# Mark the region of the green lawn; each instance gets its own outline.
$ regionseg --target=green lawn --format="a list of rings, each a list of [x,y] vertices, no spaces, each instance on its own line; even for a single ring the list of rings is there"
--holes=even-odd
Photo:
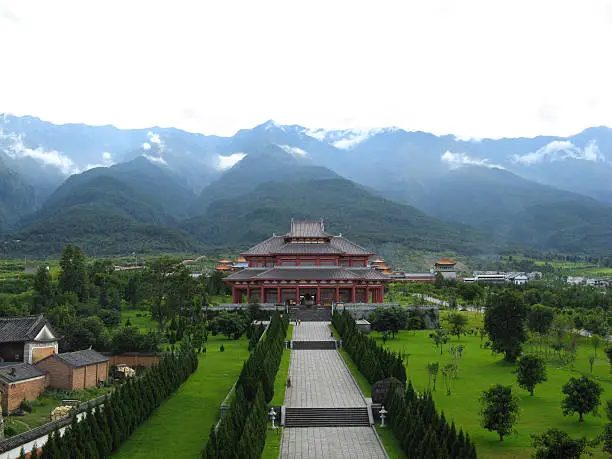
[[[126,321],[129,319],[132,326],[136,327],[140,330],[144,332],[151,330],[157,330],[158,326],[157,322],[152,319],[149,312],[144,310],[126,309],[121,311],[121,324],[125,325]]]
[[[282,426],[275,430],[270,430],[271,424],[269,422],[267,433],[265,447],[262,453],[262,459],[278,459],[280,452],[281,443],[282,435]]]
[[[144,423],[136,431],[121,447],[114,457],[123,458],[171,457],[190,458],[198,458],[207,440],[212,426],[217,422],[219,406],[236,380],[245,361],[248,357],[248,341],[244,337],[236,341],[220,336],[210,336],[207,346],[208,352],[201,355],[198,370]],[[220,344],[224,344],[225,352],[219,352]]]
[[[284,400],[286,388],[289,369],[290,363],[290,359],[291,349],[284,349],[279,368],[278,372],[277,372],[274,384],[274,396],[269,405],[274,406],[280,406],[284,404]]]
[[[453,419],[457,425],[467,431],[477,447],[478,456],[489,458],[520,458],[529,457],[531,453],[530,433],[538,433],[552,427],[560,428],[575,437],[584,435],[591,439],[600,433],[605,423],[605,415],[601,409],[602,416],[586,415],[584,423],[580,424],[577,416],[563,416],[560,405],[562,396],[561,387],[573,376],[580,376],[580,372],[590,374],[588,359],[593,349],[587,344],[581,344],[573,370],[556,362],[547,365],[548,381],[536,387],[534,397],[517,386],[513,372],[515,365],[504,362],[500,355],[493,355],[490,350],[480,348],[480,338],[475,336],[463,336],[460,342],[465,348],[460,364],[459,377],[452,382],[452,395],[447,396],[442,375],[438,375],[437,388],[434,397],[438,410],[443,410],[448,420]],[[509,436],[500,444],[498,434],[482,429],[479,420],[479,398],[482,391],[497,383],[513,386],[513,392],[519,396],[521,412],[515,435]],[[436,361],[442,366],[451,360],[448,347],[460,343],[455,336],[444,348],[444,354],[440,355],[429,335],[430,331],[415,332],[402,331],[396,340],[389,340],[385,346],[398,351],[406,350],[410,355],[406,373],[417,391],[426,391],[428,386],[427,364]],[[605,387],[602,402],[612,397],[612,380],[604,353],[600,348],[592,375]],[[376,337],[383,346],[380,334],[374,331],[371,336]],[[595,457],[606,457],[600,451],[596,451]]]

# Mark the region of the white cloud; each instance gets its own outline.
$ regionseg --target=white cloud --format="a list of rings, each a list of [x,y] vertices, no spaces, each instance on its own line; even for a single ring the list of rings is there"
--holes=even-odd
[[[447,150],[441,157],[441,160],[449,165],[453,169],[455,169],[464,166],[479,166],[498,169],[504,169],[504,167],[496,164],[490,163],[488,159],[483,159],[471,157],[466,154],[462,153],[455,153]]]
[[[337,129],[397,125],[405,129],[472,137],[533,136],[539,134],[568,136],[588,126],[612,125],[611,59],[603,59],[612,40],[608,1],[517,0],[512,2],[493,2],[489,0],[442,0],[415,2],[380,0],[374,8],[370,2],[312,0],[305,9],[301,3],[276,0],[216,2],[173,1],[171,6],[164,2],[135,1],[1,0],[5,14],[0,17],[0,40],[3,60],[19,71],[0,72],[0,112],[34,115],[58,123],[114,124],[123,128],[148,128],[152,126],[173,126],[191,131],[229,135],[272,118],[281,123]],[[274,52],[260,53],[274,42]],[[40,72],[57,67],[61,72]]]
[[[217,163],[216,168],[221,171],[229,169],[247,156],[245,153],[235,153],[228,156],[217,155],[218,159]]]
[[[547,161],[550,162],[559,161],[567,159],[576,159],[590,161],[604,161],[605,157],[601,153],[596,141],[592,140],[583,148],[577,147],[570,141],[565,140],[563,141],[553,141],[540,148],[534,152],[530,152],[523,155],[513,155],[511,159],[515,162],[526,165],[531,165]]]
[[[297,157],[308,157],[308,153],[304,150],[298,147],[291,146],[287,145],[279,145],[280,148],[291,155]]]
[[[330,143],[334,146],[339,149],[343,149],[347,150],[353,148],[369,138],[371,134],[369,130],[364,131],[346,131],[343,137]]]
[[[142,148],[147,151],[148,150],[150,150],[152,148],[150,143],[146,142],[145,141],[142,145]]]
[[[151,143],[154,143],[160,145],[162,144],[161,138],[160,138],[159,134],[149,131],[147,134],[147,136]]]
[[[167,162],[161,157],[153,156],[146,154],[141,155],[144,157],[152,163],[156,164],[160,164],[165,165],[167,166]]]
[[[109,167],[115,164],[114,160],[113,162],[112,154],[108,152],[104,152],[101,154],[102,160],[100,163],[94,164],[88,164],[85,169],[85,170],[89,170],[94,168],[103,167]]]
[[[56,150],[48,150],[42,147],[38,147],[33,149],[25,145],[23,134],[5,133],[0,127],[0,145],[8,155],[14,158],[22,158],[27,157],[32,158],[46,165],[58,168],[63,173],[68,175],[80,172],[76,164],[67,156]]]
[[[320,128],[318,129],[307,129],[303,132],[307,135],[321,141],[324,141],[328,133],[328,131],[324,129]]]

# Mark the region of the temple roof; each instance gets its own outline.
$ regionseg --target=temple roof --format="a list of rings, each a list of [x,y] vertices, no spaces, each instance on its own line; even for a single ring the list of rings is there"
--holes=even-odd
[[[447,258],[442,258],[436,262],[435,263],[435,264],[440,265],[454,265],[457,263]]]
[[[46,325],[53,334],[50,326],[42,314],[36,316],[14,317],[6,317],[0,318],[0,343],[33,341],[43,328]]]
[[[371,252],[341,236],[330,236],[329,242],[308,243],[304,242],[287,242],[284,236],[273,236],[268,239],[253,247],[243,254],[244,256],[255,255],[290,254],[332,254],[367,255],[371,255]]]
[[[323,220],[315,221],[294,221],[292,218],[291,223],[291,231],[285,235],[285,237],[298,238],[304,238],[323,237],[330,236],[326,233],[325,233]]]
[[[389,277],[376,270],[369,268],[358,268],[335,266],[280,266],[271,268],[247,268],[228,276],[225,280],[229,281],[262,280],[369,280],[387,280]]]

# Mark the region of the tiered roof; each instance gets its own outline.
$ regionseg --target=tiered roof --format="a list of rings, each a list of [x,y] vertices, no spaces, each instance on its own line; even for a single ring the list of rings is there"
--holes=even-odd
[[[319,279],[342,280],[387,280],[388,277],[379,271],[374,269],[362,267],[363,268],[334,266],[280,266],[271,268],[246,268],[227,277],[226,280],[231,281],[262,280],[314,280]]]

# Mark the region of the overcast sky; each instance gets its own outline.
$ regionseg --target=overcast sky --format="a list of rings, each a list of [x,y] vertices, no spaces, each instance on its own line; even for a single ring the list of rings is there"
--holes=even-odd
[[[569,135],[591,125],[612,125],[612,1],[563,0],[403,1],[310,0],[301,2],[256,0],[166,1],[14,1],[0,0],[0,112],[36,116],[58,123],[114,124],[121,127],[173,126],[191,131],[229,135],[272,118],[280,123],[329,128],[400,126],[405,129],[454,134],[465,137],[533,136],[539,134]]]

